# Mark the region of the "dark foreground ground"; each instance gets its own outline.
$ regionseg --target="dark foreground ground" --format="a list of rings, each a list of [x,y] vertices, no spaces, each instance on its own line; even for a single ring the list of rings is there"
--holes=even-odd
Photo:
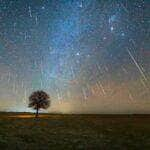
[[[150,150],[150,115],[48,115],[42,116],[38,119],[34,119],[32,115],[26,114],[2,113],[0,115],[0,149],[3,150],[51,150],[55,149],[62,150],[74,150],[78,149],[89,150]]]

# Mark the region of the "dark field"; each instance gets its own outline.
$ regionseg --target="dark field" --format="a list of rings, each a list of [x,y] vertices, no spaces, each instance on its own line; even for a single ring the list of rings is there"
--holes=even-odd
[[[63,150],[73,149],[96,150],[94,149],[103,150],[150,150],[150,115],[44,115],[37,119],[32,118],[33,116],[29,114],[2,113],[1,113],[0,116],[0,149],[3,150],[52,150],[54,149]]]

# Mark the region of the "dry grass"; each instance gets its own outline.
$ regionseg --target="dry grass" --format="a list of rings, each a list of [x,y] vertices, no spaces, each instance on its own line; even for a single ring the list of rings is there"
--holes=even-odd
[[[111,115],[42,115],[37,119],[33,118],[33,115],[29,114],[1,113],[0,116],[0,149],[7,150],[51,150],[55,149],[62,150],[74,149],[93,150],[119,150],[150,150],[150,116],[132,116],[126,115],[122,116],[116,115],[115,116]]]

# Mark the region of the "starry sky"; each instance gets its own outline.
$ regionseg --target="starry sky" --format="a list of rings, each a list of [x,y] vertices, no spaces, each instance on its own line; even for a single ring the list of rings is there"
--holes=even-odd
[[[31,93],[36,90],[43,90],[50,94],[52,103],[48,112],[73,113],[150,113],[150,0],[35,0],[0,0],[0,111],[32,111],[27,107],[28,103],[28,98]]]

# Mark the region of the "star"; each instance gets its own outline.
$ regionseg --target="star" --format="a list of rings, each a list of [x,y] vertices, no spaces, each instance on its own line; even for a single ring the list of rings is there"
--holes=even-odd
[[[123,32],[122,31],[121,36],[125,36],[125,33]]]
[[[114,29],[114,27],[112,25],[110,29],[112,32]]]
[[[103,39],[104,40],[106,40],[108,38],[104,36]]]
[[[78,56],[81,54],[78,52],[75,54]]]
[[[43,6],[40,8],[44,10],[45,8],[45,6]]]
[[[80,8],[84,7],[83,6],[82,1],[79,5]]]

